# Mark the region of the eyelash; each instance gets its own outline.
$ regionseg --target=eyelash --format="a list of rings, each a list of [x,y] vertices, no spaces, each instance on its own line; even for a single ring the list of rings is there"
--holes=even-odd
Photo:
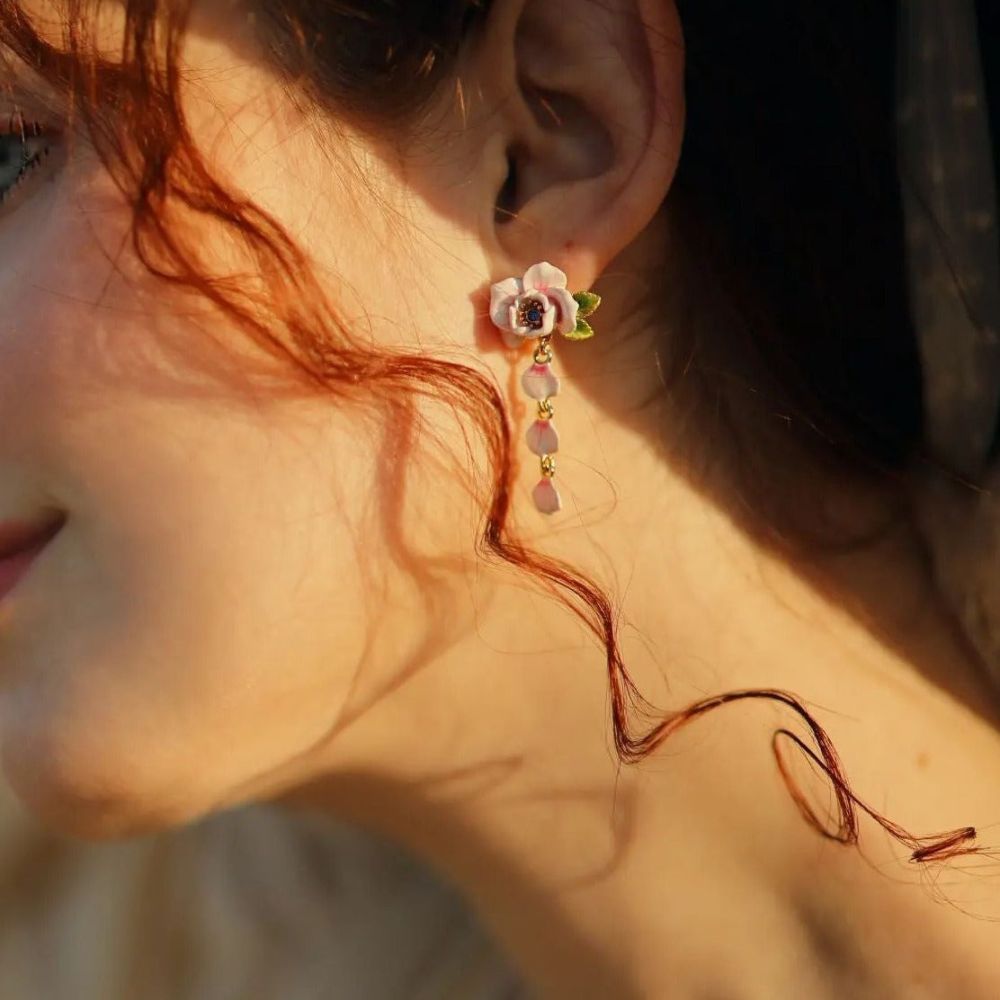
[[[20,194],[25,188],[28,181],[40,175],[38,168],[49,159],[56,136],[40,122],[26,120],[20,110],[16,109],[8,114],[6,121],[0,118],[0,209],[6,209],[16,193]],[[3,149],[14,146],[9,163],[4,162]],[[3,174],[13,170],[17,171],[12,180],[3,182]],[[19,165],[13,157],[19,157]]]

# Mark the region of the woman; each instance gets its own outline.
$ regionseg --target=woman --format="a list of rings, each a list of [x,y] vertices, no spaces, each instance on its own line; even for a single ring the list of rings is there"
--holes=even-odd
[[[18,168],[0,236],[6,309],[0,375],[3,518],[27,522],[47,544],[3,600],[0,718],[4,770],[17,796],[42,822],[76,837],[101,839],[171,828],[246,801],[272,801],[353,820],[403,844],[458,884],[540,996],[995,996],[1000,989],[989,833],[1000,810],[1000,712],[991,671],[937,585],[920,516],[939,501],[961,523],[977,494],[922,443],[921,366],[908,295],[892,101],[899,12],[890,6],[764,3],[735,15],[730,4],[665,0],[198,4],[191,11],[135,0],[122,8],[0,3]],[[557,338],[560,512],[547,519],[530,504],[537,468],[522,439],[532,420],[517,382],[533,346],[500,337],[490,291],[542,264],[603,299],[586,343]]]

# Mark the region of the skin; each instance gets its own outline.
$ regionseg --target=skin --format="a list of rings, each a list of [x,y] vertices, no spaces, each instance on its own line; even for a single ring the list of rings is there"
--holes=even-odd
[[[32,186],[0,224],[0,515],[30,517],[49,507],[68,512],[66,526],[3,607],[0,628],[0,748],[5,776],[28,810],[67,835],[105,840],[174,826],[255,799],[332,812],[398,839],[457,882],[542,996],[595,996],[739,995],[869,995],[847,977],[878,974],[870,995],[928,995],[961,984],[964,996],[988,995],[993,930],[934,904],[912,872],[891,880],[807,828],[777,774],[768,735],[792,717],[760,701],[725,707],[684,730],[644,765],[620,769],[610,749],[604,656],[572,616],[513,569],[484,564],[472,551],[479,500],[463,488],[450,455],[419,439],[405,455],[407,489],[401,493],[380,437],[401,440],[406,426],[321,397],[274,398],[253,375],[257,357],[235,327],[151,278],[124,243],[129,209],[83,147]],[[666,710],[733,687],[785,687],[809,701],[832,737],[860,796],[919,834],[996,821],[1000,808],[1000,744],[996,701],[931,590],[914,539],[904,532],[861,554],[794,565],[767,554],[665,460],[656,439],[669,410],[635,405],[657,389],[655,350],[662,322],[635,308],[644,273],[663,267],[663,213],[683,139],[683,51],[672,5],[641,3],[647,29],[636,32],[628,3],[603,5],[588,26],[589,59],[571,36],[544,52],[514,43],[518,24],[560,40],[552,4],[499,2],[482,46],[462,59],[466,106],[442,93],[419,124],[436,136],[395,149],[343,119],[320,120],[337,131],[335,154],[253,55],[253,41],[212,6],[199,7],[184,55],[195,76],[184,97],[196,139],[218,169],[277,215],[308,249],[343,316],[365,317],[378,342],[441,353],[492,376],[513,403],[523,363],[500,350],[484,306],[488,285],[545,258],[606,297],[588,344],[554,343],[565,384],[557,403],[566,514],[546,522],[529,507],[536,467],[521,454],[514,517],[529,542],[600,580],[622,600],[624,657],[640,690]],[[592,117],[558,136],[538,125],[517,82],[525,76],[576,96]],[[492,213],[513,144],[528,148],[519,218],[499,225]],[[879,634],[846,613],[837,593],[873,591]],[[895,945],[880,928],[907,926],[914,962],[886,963]],[[371,499],[400,495],[398,537],[371,510]],[[899,853],[865,820],[868,856],[884,865]],[[432,405],[422,415],[453,442],[462,429]],[[850,510],[879,500],[847,491],[830,499]],[[228,252],[218,233],[205,229],[206,259]],[[240,365],[207,344],[206,329],[242,357]],[[528,414],[516,414],[518,448]]]

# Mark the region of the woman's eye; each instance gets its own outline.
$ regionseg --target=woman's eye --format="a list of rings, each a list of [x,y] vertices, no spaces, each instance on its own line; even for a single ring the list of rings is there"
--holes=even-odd
[[[23,193],[37,177],[43,173],[58,138],[52,130],[48,130],[40,123],[26,119],[17,112],[0,121],[0,207],[5,208]]]

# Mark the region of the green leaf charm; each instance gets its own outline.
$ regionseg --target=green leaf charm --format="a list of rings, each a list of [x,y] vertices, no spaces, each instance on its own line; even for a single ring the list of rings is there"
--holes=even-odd
[[[595,293],[588,291],[583,291],[572,294],[579,307],[578,316],[582,318],[590,315],[601,305],[601,297]]]
[[[588,339],[594,336],[595,332],[586,320],[582,319],[578,319],[576,326],[573,330],[565,334],[565,337],[570,340],[580,341]]]

